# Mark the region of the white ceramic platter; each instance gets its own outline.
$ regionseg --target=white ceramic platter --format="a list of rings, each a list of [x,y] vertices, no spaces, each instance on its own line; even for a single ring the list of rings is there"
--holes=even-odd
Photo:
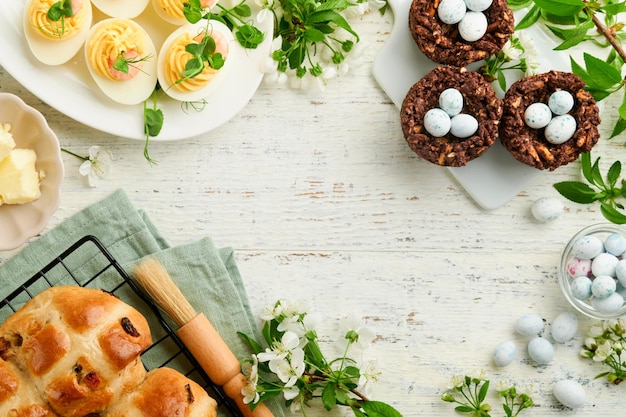
[[[127,106],[116,103],[100,92],[85,66],[82,48],[69,63],[58,66],[47,66],[37,61],[31,53],[24,37],[22,25],[25,0],[1,0],[0,5],[0,65],[28,90],[57,110],[81,123],[110,134],[131,139],[144,140],[143,125],[143,105]],[[164,123],[161,133],[150,140],[161,141],[183,139],[211,131],[234,117],[249,101],[256,91],[263,77],[259,65],[269,52],[272,39],[272,19],[267,19],[261,24],[254,24],[265,33],[265,40],[258,48],[246,50],[237,43],[231,45],[230,52],[236,61],[240,63],[211,95],[202,111],[184,110],[180,102],[159,95],[158,106],[164,113]],[[147,9],[134,20],[141,24],[149,33],[158,50],[163,41],[176,27],[162,21],[149,3]],[[106,17],[94,7],[94,23]],[[223,0],[226,7],[230,0]]]
[[[523,164],[514,159],[497,140],[492,147],[478,158],[461,167],[448,168],[451,173],[477,203],[485,209],[492,210],[502,206],[518,194],[536,176],[544,174],[539,170]],[[422,54],[411,36],[408,26],[408,12],[412,0],[387,0],[394,14],[394,24],[389,38],[374,62],[372,71],[377,82],[399,109],[406,94],[412,85],[438,65],[431,61]],[[542,29],[531,27],[525,31],[533,39],[533,43],[541,58],[541,63],[538,72],[545,72],[551,69],[563,71],[570,71],[568,55],[550,49],[556,44]],[[508,79],[508,86],[516,79]],[[524,15],[522,14],[516,14],[516,19]],[[509,70],[508,78],[514,75]]]

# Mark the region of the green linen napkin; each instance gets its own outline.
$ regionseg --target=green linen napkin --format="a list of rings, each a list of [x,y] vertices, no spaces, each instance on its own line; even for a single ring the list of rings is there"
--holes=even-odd
[[[248,298],[231,248],[216,248],[209,237],[179,247],[171,247],[158,231],[144,211],[134,208],[124,190],[117,190],[109,196],[68,218],[55,228],[31,243],[16,255],[0,265],[0,299],[3,299],[82,237],[88,235],[94,235],[129,274],[133,266],[145,257],[153,257],[162,263],[196,311],[206,315],[239,360],[249,358],[250,350],[236,333],[240,331],[258,338],[258,330],[248,302]],[[67,262],[81,262],[77,269],[87,277],[99,269],[99,262],[88,247],[77,260]],[[68,284],[68,274],[51,272],[51,277],[47,277],[56,285]],[[284,417],[284,411],[277,400],[267,404],[276,417]],[[160,338],[159,325],[152,319],[153,340]],[[116,278],[105,275],[102,280],[112,280]]]

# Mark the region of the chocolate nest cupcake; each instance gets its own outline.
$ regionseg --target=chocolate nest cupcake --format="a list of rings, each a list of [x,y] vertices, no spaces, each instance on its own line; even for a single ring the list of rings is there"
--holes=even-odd
[[[501,50],[514,31],[514,16],[506,0],[494,0],[489,8],[483,11],[487,21],[486,33],[479,39],[474,41],[466,41],[459,35],[458,24],[448,24],[443,22],[438,15],[438,9],[443,0],[413,0],[409,12],[409,29],[416,43],[425,56],[437,63],[462,67],[495,54]]]
[[[478,157],[494,143],[498,134],[499,121],[502,114],[502,102],[496,95],[492,87],[479,73],[451,66],[439,66],[432,70],[410,88],[403,101],[400,116],[403,133],[410,148],[422,158],[438,165],[456,167],[464,166],[470,161]],[[462,97],[462,107],[458,115],[475,119],[475,131],[468,136],[464,135],[454,136],[454,129],[442,135],[434,135],[428,131],[425,125],[425,117],[430,110],[439,111],[443,91],[455,89]]]
[[[585,84],[576,74],[554,71],[525,77],[512,84],[505,94],[503,105],[503,114],[499,130],[500,139],[505,148],[520,162],[538,169],[552,171],[577,159],[581,153],[589,152],[599,139],[598,126],[600,122],[599,110],[593,97],[584,89]],[[544,127],[534,124],[539,116],[530,115],[529,107],[538,105],[548,109],[548,124]],[[551,99],[556,92],[563,93],[570,97],[568,107],[562,111],[556,110]],[[556,128],[570,131],[561,137],[550,128],[550,123],[561,117],[568,117],[569,125],[562,124]]]

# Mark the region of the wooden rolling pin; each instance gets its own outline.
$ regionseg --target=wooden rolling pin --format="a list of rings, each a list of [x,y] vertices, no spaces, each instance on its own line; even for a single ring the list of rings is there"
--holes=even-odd
[[[273,413],[262,403],[258,404],[253,411],[243,401],[241,390],[246,384],[245,378],[241,371],[240,363],[213,326],[203,313],[198,314],[184,296],[161,264],[155,260],[148,259],[136,266],[133,274],[136,279],[153,299],[172,319],[179,327],[177,334],[186,347],[213,382],[223,387],[227,396],[233,399],[244,416],[249,417],[273,417]]]

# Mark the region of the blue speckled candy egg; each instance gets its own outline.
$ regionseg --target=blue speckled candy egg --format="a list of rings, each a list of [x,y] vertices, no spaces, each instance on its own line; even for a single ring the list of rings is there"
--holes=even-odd
[[[622,259],[617,263],[615,273],[617,278],[622,285],[626,287],[626,259]]]
[[[594,257],[592,261],[591,270],[593,275],[598,276],[605,276],[603,275],[614,277],[616,276],[616,266],[619,260],[616,256],[606,252],[603,252]]]
[[[455,137],[464,139],[469,137],[475,134],[478,129],[478,122],[473,116],[469,114],[461,113],[451,118],[451,127],[450,131]]]
[[[437,12],[439,18],[443,23],[450,24],[455,24],[460,22],[466,14],[467,8],[464,0],[442,0],[439,5]]]
[[[531,358],[532,359],[539,364],[547,364],[552,361],[554,354],[554,349],[552,345],[549,341],[542,337],[535,337],[529,342],[528,347],[528,353]]]
[[[563,213],[564,207],[563,203],[559,199],[551,197],[542,197],[534,202],[531,211],[533,215],[538,221],[543,222],[547,222],[552,221],[558,218]]]
[[[448,88],[441,93],[439,97],[439,107],[443,110],[450,116],[454,116],[458,114],[463,110],[464,100],[461,92],[454,88]]]
[[[534,129],[540,129],[546,127],[552,119],[552,113],[550,109],[546,104],[542,103],[533,103],[526,108],[524,115],[524,120],[527,126]]]
[[[468,11],[458,24],[459,35],[467,42],[473,42],[482,38],[487,31],[488,23],[486,16],[481,12]]]
[[[574,104],[574,99],[571,93],[565,90],[559,90],[552,93],[548,101],[548,105],[552,112],[556,115],[562,115],[566,114],[573,108]]]
[[[561,144],[572,138],[576,130],[577,126],[576,121],[573,116],[566,114],[564,115],[559,115],[552,118],[546,127],[544,133],[547,141],[553,144]]]
[[[619,233],[613,233],[605,238],[604,242],[605,250],[609,253],[613,255],[618,256],[622,255],[626,250],[626,238]]]
[[[552,322],[550,328],[552,338],[557,342],[564,343],[568,341],[574,337],[578,329],[578,320],[575,314],[568,311],[565,311],[556,316]]]
[[[586,276],[579,276],[572,281],[570,285],[570,289],[573,296],[577,299],[583,301],[588,300],[592,295],[591,286],[592,288],[592,283],[591,279]]]
[[[594,309],[601,313],[605,314],[609,314],[613,313],[622,307],[624,303],[624,296],[619,292],[614,292],[609,296],[603,299],[595,297],[591,299],[591,304]]]
[[[566,269],[571,277],[586,276],[588,277],[591,276],[591,267],[592,259],[580,259],[575,257],[570,259],[569,259],[566,265]]]
[[[491,6],[492,2],[492,0],[465,0],[466,5],[469,10],[477,12],[481,12],[487,9]]]
[[[558,401],[565,406],[573,409],[581,407],[586,402],[586,396],[582,385],[575,381],[571,380],[560,380],[553,386],[553,394]]]
[[[608,297],[615,292],[616,288],[616,282],[614,278],[610,276],[598,276],[593,279],[592,284],[592,293],[595,298],[600,299],[604,299]]]
[[[603,241],[595,236],[583,236],[577,240],[574,244],[572,248],[572,252],[574,256],[580,259],[592,259],[604,251]]]
[[[496,348],[493,357],[495,365],[500,367],[504,367],[510,364],[513,360],[515,356],[516,352],[516,348],[515,344],[511,341],[504,341],[499,344]]]
[[[537,314],[530,313],[522,315],[516,322],[515,325],[515,331],[519,334],[525,336],[536,336],[540,334],[544,327],[545,323],[541,316]]]
[[[441,137],[447,135],[450,130],[451,125],[451,121],[449,115],[444,111],[438,108],[434,108],[429,110],[424,117],[424,127],[432,136],[437,137]]]

